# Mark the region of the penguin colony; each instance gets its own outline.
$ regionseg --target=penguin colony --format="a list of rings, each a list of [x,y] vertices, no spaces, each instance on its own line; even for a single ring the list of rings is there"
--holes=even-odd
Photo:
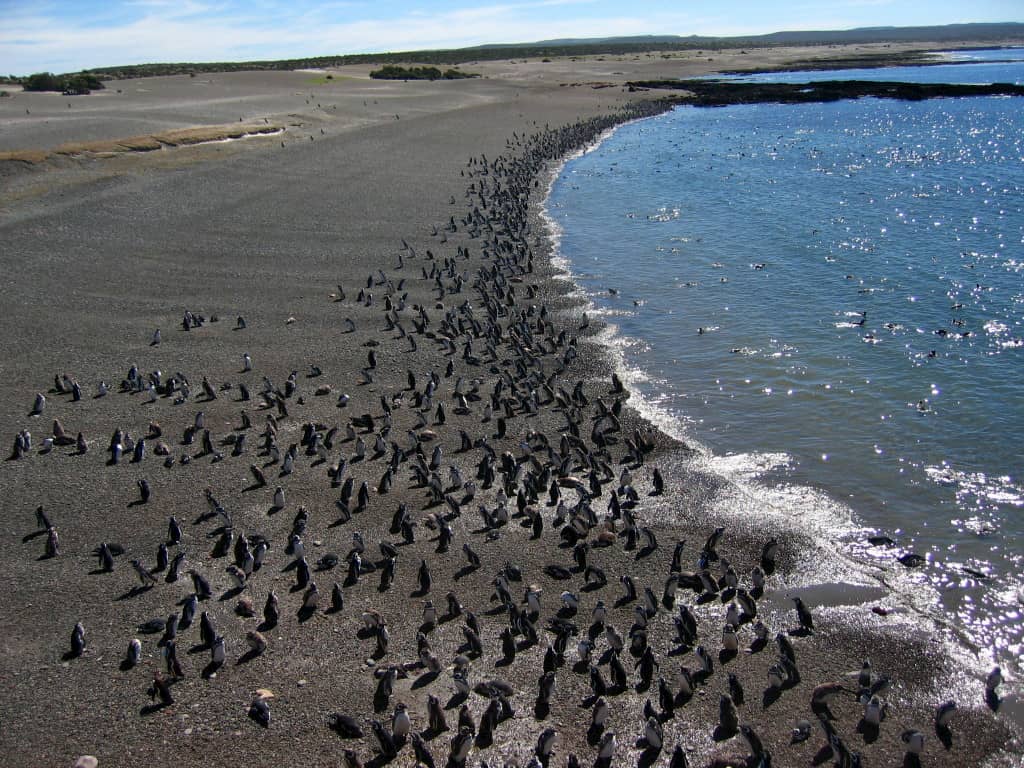
[[[140,519],[159,519],[149,551],[131,551],[97,533],[94,578],[109,578],[112,595],[158,592],[167,608],[124,629],[122,677],[111,684],[137,687],[148,714],[218,694],[217,676],[271,654],[283,627],[301,637],[308,621],[351,622],[358,628],[335,648],[308,652],[364,657],[373,702],[340,701],[336,710],[309,713],[338,735],[337,759],[344,765],[575,765],[771,766],[773,744],[798,744],[819,733],[821,762],[861,766],[862,733],[899,728],[907,765],[919,764],[929,728],[898,727],[885,697],[890,678],[865,664],[859,675],[811,687],[801,680],[800,645],[814,630],[814,615],[797,597],[794,616],[761,611],[761,596],[783,586],[774,569],[784,554],[777,539],[768,538],[756,562],[732,563],[726,557],[728,530],[715,528],[701,541],[660,543],[644,507],[674,493],[651,460],[658,450],[678,450],[624,407],[629,395],[620,379],[596,380],[576,364],[587,322],[538,304],[529,208],[545,168],[619,122],[660,112],[659,104],[637,104],[613,116],[511,139],[505,156],[469,160],[465,211],[430,232],[445,256],[402,243],[397,265],[360,281],[342,280],[331,298],[350,314],[337,321],[344,335],[365,339],[365,365],[356,377],[329,383],[329,354],[303,374],[260,370],[257,350],[239,349],[237,369],[193,377],[131,367],[118,385],[95,384],[92,397],[135,397],[143,403],[168,403],[166,430],[155,419],[101,436],[69,433],[61,423],[90,401],[75,377],[58,373],[48,397],[39,393],[28,415],[36,425],[58,410],[41,449],[26,427],[16,434],[11,459],[28,461],[62,447],[75,454],[104,450],[109,474],[124,463],[142,465],[148,473],[186,472],[192,462],[230,462],[245,489],[209,488],[195,502],[202,511],[194,521],[149,514],[161,501],[146,478],[136,481]],[[745,723],[744,711],[810,691],[806,717],[782,741]],[[62,548],[58,533],[64,511],[38,507],[35,518],[46,558],[82,555]],[[551,713],[554,707],[584,709],[588,731],[565,749]],[[70,666],[90,663],[89,614],[83,606],[81,621],[67,629]],[[274,729],[274,691],[261,687],[244,710],[256,728]],[[292,481],[301,475],[330,486],[337,499],[329,508],[308,506]],[[380,367],[409,364],[404,386],[391,390],[375,384]],[[941,740],[950,739],[956,703],[945,702],[930,725]],[[417,351],[429,345],[448,358],[443,370],[417,370]],[[232,433],[215,436],[208,412],[239,413]],[[738,659],[764,654],[767,677],[741,675]],[[607,552],[618,549],[634,556],[630,573],[609,572]],[[533,417],[545,409],[561,415],[556,433],[535,431]],[[718,702],[715,722],[687,718],[700,699]],[[217,318],[186,311],[181,332],[197,333]],[[859,722],[839,718],[830,707],[843,700],[864,712]],[[415,612],[419,630],[397,637],[396,625]],[[240,512],[237,499],[257,497],[259,510]],[[986,691],[994,698],[1002,676],[994,669]],[[152,332],[152,347],[172,340],[167,330]],[[287,639],[288,653],[303,654],[301,639]],[[209,681],[201,688],[181,684],[197,676]],[[485,579],[487,591],[459,589]]]

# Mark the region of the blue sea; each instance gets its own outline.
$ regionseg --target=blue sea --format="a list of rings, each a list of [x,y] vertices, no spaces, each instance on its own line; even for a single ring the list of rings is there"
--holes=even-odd
[[[649,416],[672,433],[703,447],[705,461],[792,522],[836,542],[843,558],[873,573],[916,609],[949,622],[976,652],[979,668],[996,662],[1018,676],[1024,626],[1024,100],[995,97],[905,102],[870,99],[811,105],[755,105],[708,109],[687,107],[620,127],[590,150],[566,163],[553,185],[546,207],[565,268],[612,330],[608,337]],[[1024,82],[1024,49],[952,53],[944,66],[758,75],[757,80],[873,79],[939,82]],[[894,556],[912,552],[928,558],[925,567],[909,571]],[[867,534],[884,533],[897,541],[895,549],[867,545]]]

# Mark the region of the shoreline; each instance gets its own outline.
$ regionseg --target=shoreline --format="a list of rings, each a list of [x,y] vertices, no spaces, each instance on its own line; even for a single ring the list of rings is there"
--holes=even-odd
[[[346,747],[371,760],[370,720],[388,721],[397,700],[408,702],[417,731],[426,725],[426,694],[450,701],[455,654],[467,652],[461,617],[440,623],[426,634],[444,669],[432,680],[413,665],[378,712],[370,708],[378,683],[372,669],[414,663],[421,596],[415,596],[417,560],[430,560],[435,580],[429,593],[441,613],[446,590],[455,589],[480,622],[483,653],[469,663],[473,682],[500,676],[511,684],[517,716],[497,723],[493,745],[474,750],[472,761],[515,755],[524,763],[545,726],[559,731],[554,761],[561,765],[571,751],[590,764],[597,749],[584,738],[590,718],[587,671],[575,672],[575,636],[558,668],[550,712],[536,706],[537,685],[561,589],[577,591],[581,637],[597,599],[604,599],[622,636],[635,617],[634,601],[618,603],[619,585],[586,591],[579,571],[562,580],[545,574],[545,564],[573,565],[542,492],[531,514],[544,518],[544,532],[534,540],[510,500],[512,518],[493,541],[479,526],[475,504],[497,505],[497,487],[477,489],[478,498],[446,521],[456,535],[451,554],[439,557],[435,506],[404,464],[388,494],[371,492],[366,509],[335,529],[338,492],[301,449],[293,475],[278,479],[289,495],[286,510],[268,513],[272,490],[245,490],[246,466],[260,454],[255,428],[241,457],[215,461],[176,439],[202,409],[217,438],[238,433],[239,380],[258,391],[263,374],[279,385],[299,366],[298,390],[279,426],[282,447],[301,438],[301,422],[341,426],[365,412],[384,420],[379,398],[393,396],[393,438],[409,451],[408,428],[420,435],[426,460],[436,444],[470,478],[484,449],[460,452],[458,428],[524,460],[526,438],[538,463],[549,457],[538,434],[557,452],[571,412],[594,459],[604,450],[587,439],[600,396],[610,405],[611,360],[595,328],[578,329],[578,304],[545,250],[536,252],[516,206],[538,221],[538,171],[490,149],[534,119],[566,125],[570,112],[603,114],[594,99],[564,106],[533,95],[527,107],[487,106],[390,124],[296,147],[289,156],[251,149],[221,161],[129,176],[97,191],[98,214],[78,203],[52,214],[47,195],[17,204],[18,215],[0,222],[21,264],[46,292],[63,293],[63,281],[78,281],[61,317],[34,314],[37,297],[19,282],[22,315],[1,342],[19,385],[4,412],[5,435],[30,425],[39,444],[51,415],[88,434],[88,455],[32,455],[1,467],[13,510],[0,545],[5,580],[20,596],[13,622],[0,672],[12,682],[1,706],[11,765],[69,764],[76,754],[98,752],[101,766],[285,761],[336,765]],[[903,755],[897,723],[912,723],[926,734],[924,759],[949,765],[1010,764],[1013,733],[970,703],[980,701],[978,681],[963,681],[970,698],[953,720],[952,752],[945,752],[931,732],[934,677],[950,663],[926,638],[898,621],[815,603],[815,636],[792,636],[803,679],[764,707],[760,701],[775,647],[716,659],[714,674],[664,723],[663,763],[678,740],[695,766],[726,750],[751,752],[741,739],[713,739],[727,672],[735,672],[748,691],[740,722],[751,723],[779,765],[807,763],[824,743],[820,729],[801,745],[788,746],[791,724],[812,717],[807,705],[815,683],[847,678],[869,654],[878,673],[894,674],[891,704],[898,715],[870,745],[855,733],[861,705],[845,698],[833,704],[843,740],[873,763]],[[590,530],[591,558],[611,576],[628,573],[660,594],[676,540],[686,537],[684,564],[689,570],[716,522],[729,525],[720,550],[745,576],[773,528],[753,516],[725,515],[714,506],[731,492],[667,437],[652,434],[653,450],[632,471],[638,495],[636,521],[656,532],[661,544],[646,554],[630,544],[621,518],[608,546],[597,546],[600,527]],[[135,577],[123,557],[112,574],[95,573],[91,551],[102,535],[150,564],[171,513],[185,524],[189,561],[215,585],[214,599],[203,603],[229,642],[228,664],[206,680],[198,674],[210,651],[184,655],[198,634],[191,628],[178,647],[187,675],[172,688],[177,703],[147,711],[145,687],[162,662],[155,638],[143,637],[144,662],[133,670],[117,670],[133,626],[175,610],[189,583],[131,590]],[[394,588],[378,590],[378,570],[345,588],[345,607],[336,615],[323,611],[335,572],[322,576],[320,609],[303,622],[285,545],[298,505],[308,508],[310,562],[331,550],[343,557],[353,531],[362,530],[369,549],[386,537],[398,501],[406,501],[416,518],[415,542],[401,551]],[[259,609],[270,587],[279,595],[283,615],[265,653],[240,664],[245,634],[257,621],[235,616],[223,557],[213,556],[216,523],[195,521],[208,486],[232,512],[239,531],[264,533],[273,541],[266,565],[248,587]],[[131,361],[146,370],[185,371],[197,391],[201,376],[233,385],[215,398],[159,399],[149,408],[141,396],[116,393],[90,401],[94,379],[122,374]],[[538,643],[522,635],[514,663],[497,665],[506,613],[488,600],[495,572],[511,558],[525,577],[511,588],[516,604],[528,583],[542,587]],[[560,406],[536,383],[537,414],[525,389],[516,395],[505,438],[480,419],[483,405],[504,370],[521,390],[535,358],[554,393],[581,383],[586,397]],[[140,436],[157,419],[175,458],[196,456],[165,471],[151,455],[137,465],[105,467],[104,449],[114,424]],[[633,657],[623,654],[629,685],[608,697],[619,742],[615,763],[636,760],[643,703],[658,687],[638,689]],[[761,611],[774,636],[797,622],[781,579],[815,554],[792,538],[784,544]],[[672,611],[660,608],[650,620],[649,637],[664,678],[697,663],[691,647],[674,655]],[[607,445],[612,473],[592,505],[599,521],[620,478],[626,438],[650,426],[627,406]],[[79,405],[53,392],[44,419],[26,418],[23,406],[57,367],[81,376],[87,395]],[[714,655],[720,652],[723,603],[679,591],[700,619],[699,638]],[[415,332],[411,306],[402,311],[403,336],[382,331],[384,298],[397,305],[402,290],[432,318],[429,330]],[[62,535],[59,558],[36,560],[46,537],[32,536],[32,509],[42,502]],[[321,184],[314,195],[286,198],[284,185],[260,198],[248,161],[271,176]],[[361,611],[379,609],[390,627],[390,648],[370,665],[375,640],[358,632]],[[418,426],[405,370],[414,368],[421,396],[428,370],[438,373],[438,398],[423,412],[429,426]],[[559,163],[572,130],[541,134],[537,144],[518,139],[546,163]],[[62,353],[48,346],[18,353],[21,327],[47,322]],[[333,710],[355,715],[367,732],[365,739],[342,741],[324,722]],[[271,688],[271,724],[265,731],[245,717],[255,688]],[[84,621],[89,641],[83,658],[59,661],[75,620]],[[386,462],[368,452],[348,473],[377,487]],[[171,326],[184,306],[223,317],[186,333]],[[457,378],[481,381],[465,415],[454,410]],[[501,327],[501,336],[476,335],[458,308],[468,301],[478,319]],[[474,226],[461,221],[483,202],[511,213]],[[58,282],[48,279],[45,258],[64,247],[72,253]],[[102,283],[117,278],[126,316],[110,312]],[[318,381],[301,378],[314,361],[334,388],[327,397],[313,394]],[[122,202],[139,199],[150,218],[121,223]],[[131,508],[143,473],[153,486],[154,502]],[[464,574],[463,542],[477,549],[485,564]],[[451,731],[427,742],[438,763],[448,753]],[[666,493],[650,496],[652,461],[666,478]],[[489,701],[474,693],[465,700],[479,722]],[[370,349],[377,354],[371,382],[357,383]],[[252,351],[256,372],[238,372],[241,351]],[[324,163],[352,175],[324,183]],[[151,348],[149,338],[156,323],[164,326],[164,341]],[[571,454],[573,475],[589,472],[582,456]],[[393,153],[386,169],[373,163],[382,146]],[[469,183],[477,190],[467,206],[456,203]],[[373,305],[355,300],[360,289],[378,294]],[[325,296],[340,279],[348,298]],[[340,391],[352,395],[346,410],[333,405]],[[246,315],[248,328],[233,332],[235,314]],[[83,264],[98,274],[95,282],[77,276]],[[441,399],[449,412],[443,425],[434,414]],[[70,702],[52,723],[53,700]],[[406,352],[407,335],[418,338],[418,353]],[[393,764],[412,764],[408,745]],[[354,440],[342,442],[341,455],[352,458]],[[346,315],[356,324],[351,334],[339,328]],[[446,713],[450,727],[457,721],[457,703]],[[609,646],[599,632],[595,657]],[[47,247],[31,250],[38,231]],[[90,234],[104,243],[93,253]],[[743,648],[753,636],[744,623]]]
[[[942,655],[951,665],[943,672],[937,672],[932,682],[941,696],[954,695],[965,679],[954,668],[965,661],[974,666],[967,678],[982,679],[988,669],[978,655],[980,648],[972,645],[965,630],[955,625],[942,611],[900,604],[896,585],[871,562],[857,558],[850,552],[828,552],[839,567],[839,580],[831,583],[814,579],[805,587],[788,590],[788,594],[815,595],[820,607],[878,612],[896,621],[895,614],[907,611],[905,624],[893,635],[886,636],[894,628],[877,625],[870,631],[878,641],[895,643],[902,632],[918,636],[921,641],[936,642],[929,625],[944,634]],[[539,216],[549,226],[550,263],[556,270],[555,278],[565,280],[573,286],[572,295],[583,303],[600,329],[593,335],[613,372],[627,381],[629,372],[615,350],[614,336],[618,333],[613,322],[604,320],[581,287],[573,280],[570,263],[558,253],[558,223],[546,213],[551,191],[568,162],[596,149],[624,125],[658,117],[654,115],[618,124],[604,132],[594,141],[567,155],[552,172]],[[673,441],[678,441],[688,450],[696,444],[696,458],[701,460],[701,471],[723,472],[721,467],[714,466],[714,454],[708,446],[697,442],[681,428],[675,429],[661,420],[652,420],[646,409],[653,407],[645,402],[638,404],[630,400],[630,409],[640,408],[637,417]],[[750,503],[764,504],[738,477],[723,473],[723,477]],[[820,531],[803,543],[824,554],[833,542]],[[1003,755],[988,755],[984,765],[998,765],[1012,754],[1013,748],[1008,746],[1009,751]],[[1010,717],[1018,729],[1024,720],[1020,706],[1014,705]],[[850,614],[847,631],[853,634],[864,630]],[[796,529],[783,521],[781,527],[788,535],[797,536]],[[776,524],[788,517],[782,510],[776,510]],[[636,392],[630,392],[633,398],[644,398]],[[690,465],[691,459],[684,459],[684,465]],[[898,607],[893,608],[894,596]]]
[[[939,686],[951,695],[956,692],[956,674],[966,673],[968,678],[983,679],[993,665],[989,650],[972,639],[969,629],[958,624],[942,605],[938,592],[928,591],[920,601],[915,601],[912,572],[885,568],[879,560],[857,555],[852,546],[882,531],[855,521],[853,509],[831,495],[829,489],[819,484],[810,484],[806,487],[841,507],[845,515],[841,533],[815,526],[803,531],[806,537],[805,545],[815,549],[833,563],[826,570],[835,574],[833,582],[815,577],[788,591],[796,595],[804,589],[818,594],[823,606],[854,606],[860,610],[874,610],[908,612],[908,631],[927,633],[928,626],[941,635],[946,654],[958,671],[949,670]],[[704,470],[717,474],[728,481],[752,505],[767,505],[773,509],[774,522],[789,534],[797,535],[797,522],[783,508],[787,500],[779,495],[766,500],[758,491],[774,491],[769,471],[759,472],[750,480],[748,470],[722,467],[722,459],[729,463],[732,456],[717,455],[710,445],[688,431],[679,418],[661,410],[642,393],[633,391],[629,407],[637,409],[641,419],[694,451]],[[629,367],[617,344],[625,339],[612,317],[607,319],[583,287],[572,278],[572,266],[567,257],[558,255],[561,226],[551,217],[550,224],[559,234],[552,238],[555,267],[562,270],[600,328],[594,338],[603,339],[611,368],[627,384],[646,374],[643,370]],[[1001,712],[1019,733],[1024,732],[1024,703],[1016,690]],[[562,175],[565,164],[597,148],[627,122],[605,133],[599,140],[567,158],[557,172]],[[543,205],[546,212],[548,199],[558,178],[553,178]],[[698,106],[683,102],[672,106]],[[832,544],[840,546],[838,551],[829,550]],[[851,597],[861,590],[864,598]]]

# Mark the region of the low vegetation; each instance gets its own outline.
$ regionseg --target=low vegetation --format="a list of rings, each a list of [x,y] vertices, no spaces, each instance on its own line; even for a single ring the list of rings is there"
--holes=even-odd
[[[84,72],[76,74],[62,75],[55,75],[48,72],[32,74],[24,80],[22,84],[25,91],[33,92],[45,92],[54,91],[63,93],[67,95],[85,95],[94,90],[100,90],[104,88],[103,83],[98,76]]]
[[[967,24],[925,27],[855,29],[842,31],[801,31],[737,37],[655,36],[551,40],[525,44],[489,45],[455,49],[341,55],[265,61],[185,63],[154,63],[90,69],[84,72],[105,80],[174,75],[189,75],[243,71],[327,69],[348,65],[400,65],[413,59],[429,68],[482,61],[568,57],[637,55],[653,53],[711,52],[723,49],[796,45],[843,45],[888,42],[909,42],[936,43],[968,40],[993,44],[1016,44],[1024,35],[1024,23],[1004,23],[1000,24]],[[25,78],[12,77],[9,81],[24,83]]]
[[[463,72],[457,69],[448,69],[443,71],[436,67],[430,66],[406,67],[388,64],[379,69],[370,72],[370,77],[376,79],[399,80],[416,80],[461,79],[477,77],[480,75]]]

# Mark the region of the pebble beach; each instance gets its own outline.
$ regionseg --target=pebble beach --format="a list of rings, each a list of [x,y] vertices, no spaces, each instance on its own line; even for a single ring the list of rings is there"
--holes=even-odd
[[[102,766],[259,765],[763,765],[1016,765],[1021,748],[1012,699],[1004,705],[944,626],[926,623],[874,584],[823,583],[794,593],[787,579],[834,555],[825,545],[752,510],[690,447],[658,431],[631,406],[597,321],[556,264],[541,207],[559,163],[619,124],[664,110],[655,93],[630,93],[625,81],[730,68],[741,53],[673,59],[657,57],[466,64],[480,79],[430,83],[372,81],[360,67],[331,72],[248,73],[122,81],[89,98],[17,93],[0,106],[0,235],[3,246],[0,430],[11,451],[0,465],[4,495],[0,574],[7,591],[0,654],[0,743],[7,766],[67,766],[89,754]],[[817,53],[781,49],[741,54],[749,66],[779,65]]]

